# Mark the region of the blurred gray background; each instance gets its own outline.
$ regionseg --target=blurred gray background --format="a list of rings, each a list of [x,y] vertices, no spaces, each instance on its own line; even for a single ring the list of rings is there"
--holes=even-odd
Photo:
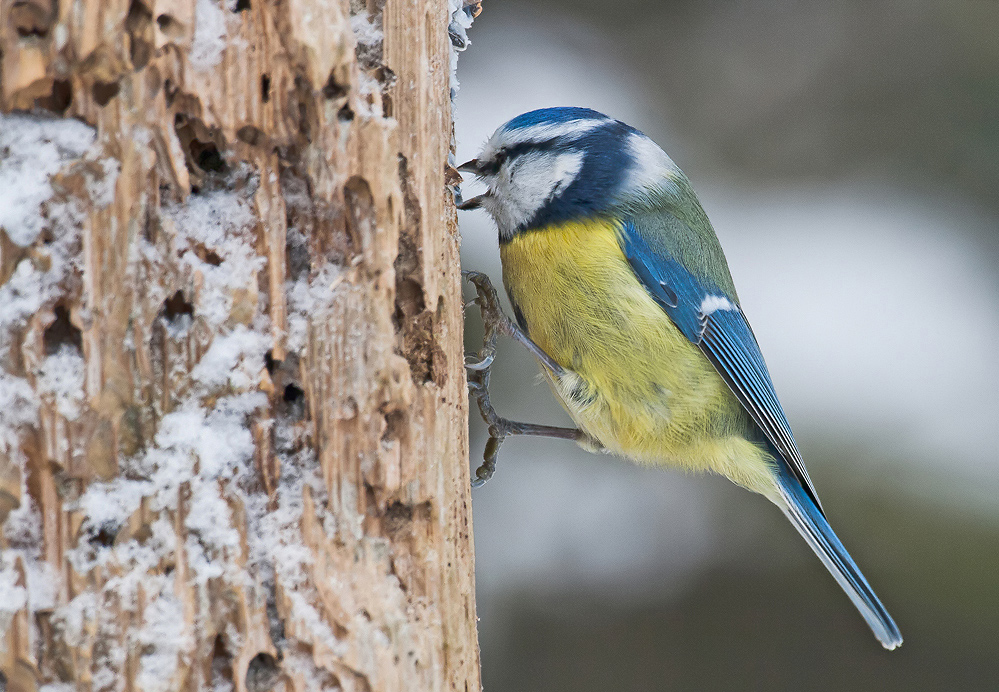
[[[473,493],[484,689],[489,692],[649,690],[999,690],[999,389],[995,353],[999,340],[999,38],[999,3],[985,0],[870,2],[561,0],[539,3],[486,0],[460,64],[456,131],[459,161],[468,160],[498,125],[524,110],[555,105],[589,106],[637,126],[659,142],[690,177],[723,243],[742,299],[830,521],[902,628],[906,644],[891,654],[882,650],[848,600],[777,509],[722,479],[640,468],[557,441],[523,438],[506,441],[495,478]],[[499,413],[518,420],[570,424],[524,350],[503,342],[492,382]],[[483,212],[462,212],[463,264],[501,278],[495,229]],[[466,345],[476,351],[482,338],[477,311],[468,310]],[[486,435],[473,413],[472,462],[477,466]]]

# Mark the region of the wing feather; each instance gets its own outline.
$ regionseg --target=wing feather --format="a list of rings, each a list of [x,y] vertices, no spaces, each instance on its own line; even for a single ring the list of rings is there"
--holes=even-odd
[[[636,275],[654,299],[689,340],[700,348],[775,449],[792,474],[821,511],[821,506],[795,443],[792,431],[780,404],[763,357],[751,328],[736,299],[707,280],[693,275],[674,258],[660,248],[653,250],[632,222],[624,224],[622,232],[622,249]],[[715,309],[701,312],[706,299]]]

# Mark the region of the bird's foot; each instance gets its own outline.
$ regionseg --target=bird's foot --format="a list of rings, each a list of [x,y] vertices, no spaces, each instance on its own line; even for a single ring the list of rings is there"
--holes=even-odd
[[[501,334],[512,338],[520,343],[532,353],[552,374],[560,376],[566,371],[530,338],[523,330],[502,311],[498,295],[488,276],[478,271],[462,270],[462,276],[473,284],[476,290],[476,297],[471,301],[479,306],[484,327],[483,346],[475,357],[470,358],[466,357],[466,368],[474,370],[488,369],[495,357],[495,346],[497,337]]]
[[[565,372],[515,324],[502,311],[497,293],[487,275],[473,271],[462,271],[463,276],[475,286],[477,295],[473,302],[479,306],[484,326],[483,346],[477,354],[464,358],[470,395],[475,399],[482,417],[488,426],[489,436],[484,451],[483,462],[477,469],[472,483],[473,487],[480,487],[493,475],[500,446],[507,437],[513,435],[531,435],[573,440],[585,447],[589,441],[600,447],[590,436],[577,429],[517,422],[499,416],[491,404],[488,389],[490,376],[496,353],[496,341],[499,334],[510,336],[525,345],[555,375]]]

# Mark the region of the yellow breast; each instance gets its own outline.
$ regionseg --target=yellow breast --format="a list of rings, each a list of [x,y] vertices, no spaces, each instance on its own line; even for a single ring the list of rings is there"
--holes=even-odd
[[[501,246],[504,283],[533,340],[571,374],[551,384],[578,425],[613,452],[645,463],[666,463],[718,471],[745,485],[757,485],[756,470],[746,469],[755,478],[742,478],[729,467],[761,453],[743,438],[749,419],[716,371],[696,346],[688,341],[640,283],[621,251],[618,224],[607,220],[587,220],[521,233]]]

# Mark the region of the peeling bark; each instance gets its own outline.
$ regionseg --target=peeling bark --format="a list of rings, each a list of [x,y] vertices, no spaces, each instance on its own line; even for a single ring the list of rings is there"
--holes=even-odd
[[[446,0],[224,0],[0,0],[0,115],[0,172],[14,181],[0,196],[0,297],[0,666],[8,690],[22,692],[60,681],[88,690],[478,690],[478,671],[457,226],[446,178],[452,136]],[[43,197],[16,197],[38,175]]]

